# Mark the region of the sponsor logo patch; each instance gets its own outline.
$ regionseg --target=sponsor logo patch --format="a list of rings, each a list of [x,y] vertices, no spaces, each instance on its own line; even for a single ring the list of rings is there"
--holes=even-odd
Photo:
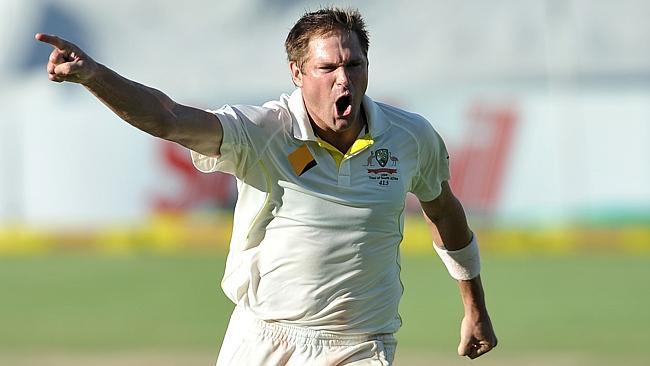
[[[300,176],[309,170],[317,165],[317,163],[306,145],[303,144],[298,148],[290,154],[288,155],[288,159],[293,169],[294,173],[298,176]]]

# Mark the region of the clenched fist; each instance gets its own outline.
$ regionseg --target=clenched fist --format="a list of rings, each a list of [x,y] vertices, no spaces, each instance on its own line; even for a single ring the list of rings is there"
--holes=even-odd
[[[53,35],[39,33],[35,35],[36,40],[52,45],[54,49],[51,53],[47,65],[48,78],[52,81],[59,82],[68,81],[83,84],[89,81],[94,75],[97,69],[97,63],[80,49],[79,47],[72,43]]]
[[[486,315],[480,319],[467,315],[462,319],[461,330],[461,340],[458,349],[458,354],[461,356],[466,356],[471,359],[476,358],[488,352],[497,345],[497,339],[492,326],[490,318]]]

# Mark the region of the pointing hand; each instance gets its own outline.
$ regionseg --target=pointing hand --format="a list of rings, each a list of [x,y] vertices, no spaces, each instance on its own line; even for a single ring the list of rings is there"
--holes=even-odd
[[[74,44],[56,36],[39,33],[35,35],[36,40],[49,44],[54,47],[48,59],[47,67],[48,77],[51,81],[60,82],[66,81],[78,83],[84,83],[91,79],[97,69],[97,65],[95,61],[82,51],[79,47]]]

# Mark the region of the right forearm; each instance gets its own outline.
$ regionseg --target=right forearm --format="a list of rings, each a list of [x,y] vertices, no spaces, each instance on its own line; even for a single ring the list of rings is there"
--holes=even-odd
[[[169,131],[169,122],[175,102],[162,92],[130,80],[123,77],[101,64],[97,64],[97,69],[92,78],[83,83],[86,88],[121,118],[138,129],[158,137],[165,137]]]
[[[46,68],[49,80],[56,82],[75,82],[83,85],[121,118],[137,128],[154,136],[176,142],[192,150],[208,156],[219,156],[223,133],[221,122],[215,114],[199,109],[176,103],[162,92],[127,79],[95,61],[73,43],[52,35],[37,33],[35,39],[53,46]]]

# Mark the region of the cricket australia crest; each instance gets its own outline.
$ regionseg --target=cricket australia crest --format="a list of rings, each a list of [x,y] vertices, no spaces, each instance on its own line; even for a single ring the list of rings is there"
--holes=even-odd
[[[381,167],[385,167],[388,162],[390,153],[389,153],[388,149],[384,148],[375,151],[375,158]]]
[[[379,186],[388,186],[391,181],[399,180],[399,175],[397,175],[398,170],[397,166],[399,161],[399,158],[391,153],[389,149],[385,148],[381,148],[370,152],[370,154],[367,159],[367,164],[363,165],[367,167],[368,177],[371,181],[376,181]],[[374,160],[381,166],[377,168],[369,168],[373,166]],[[386,167],[390,161],[391,168]]]

